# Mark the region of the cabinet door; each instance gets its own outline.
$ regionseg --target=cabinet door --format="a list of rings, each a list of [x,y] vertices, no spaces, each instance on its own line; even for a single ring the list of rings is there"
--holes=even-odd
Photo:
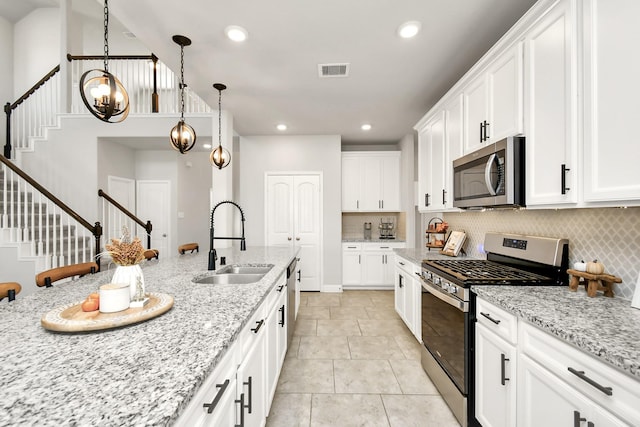
[[[394,284],[394,303],[395,309],[399,316],[406,322],[405,306],[406,300],[405,294],[406,290],[405,281],[406,281],[404,272],[398,268],[396,268]]]
[[[584,200],[590,202],[639,201],[640,197],[640,168],[638,164],[637,121],[640,116],[640,105],[637,98],[640,91],[640,58],[637,52],[637,42],[640,38],[640,26],[637,21],[640,14],[640,2],[633,0],[608,1],[604,0],[589,0],[583,2],[585,9],[584,26],[585,30],[584,47],[585,69],[585,144],[583,177],[584,181]]]
[[[264,322],[256,332],[252,342],[241,364],[239,365],[237,373],[237,399],[241,401],[242,409],[241,417],[244,417],[244,424],[240,423],[238,424],[249,426],[256,426],[260,427],[265,425],[266,415],[266,367],[265,363],[266,341],[266,325]],[[262,319],[265,323],[267,319]]]
[[[444,194],[444,206],[446,210],[453,209],[453,161],[462,156],[463,150],[463,97],[460,93],[445,105],[445,145],[444,184],[445,193]]]
[[[368,252],[366,251],[362,253],[363,270],[362,268],[362,285],[381,285],[385,284],[384,280],[385,268],[384,258],[386,254],[385,251],[375,251]]]
[[[430,170],[431,164],[431,138],[432,132],[430,123],[429,121],[418,133],[418,197],[417,204],[419,212],[427,212],[433,197],[431,193],[431,174]]]
[[[446,150],[445,137],[445,124],[444,113],[440,113],[432,123],[431,130],[431,155],[430,172],[431,191],[433,195],[433,200],[428,210],[440,211],[444,209],[446,196],[445,183]]]
[[[377,211],[381,210],[382,194],[382,180],[383,166],[382,157],[374,156],[369,157],[364,157],[360,158],[361,165],[360,184],[360,201],[359,205],[361,211]]]
[[[353,251],[345,250],[343,253],[342,280],[343,285],[358,285],[361,283],[362,275],[362,256],[360,251]]]
[[[523,60],[522,43],[518,43],[513,47],[509,49],[493,62],[487,72],[489,95],[489,123],[486,134],[490,142],[495,142],[509,136],[523,134],[523,81],[522,64]]]
[[[266,321],[266,356],[265,360],[266,370],[266,413],[270,410],[271,403],[275,392],[280,371],[285,356],[287,344],[287,285],[278,284],[274,291],[276,300],[271,308]]]
[[[560,1],[530,29],[525,38],[526,70],[525,75],[526,107],[526,188],[526,202],[528,206],[565,204],[577,202],[578,189],[577,176],[577,156],[576,73],[574,39],[574,17],[570,1]]]
[[[484,145],[483,137],[484,133],[481,127],[488,118],[487,108],[488,98],[486,78],[485,74],[483,73],[470,83],[464,90],[463,94],[464,98],[463,102],[464,106],[464,121],[465,125],[464,132],[464,154],[474,151]]]
[[[522,427],[557,426],[585,426],[585,423],[574,423],[575,418],[587,418],[587,412],[593,403],[527,356],[521,353],[518,362],[518,380],[517,425]]]
[[[400,155],[391,154],[382,158],[382,179],[381,184],[382,188],[381,197],[381,209],[385,211],[400,211]]]
[[[360,208],[360,204],[359,200],[360,196],[360,160],[356,157],[346,157],[342,156],[342,211],[356,211]]]
[[[388,285],[392,285],[394,282],[395,269],[394,260],[394,253],[390,250],[383,255],[383,270],[384,268],[382,283]]]
[[[516,409],[516,350],[514,346],[509,344],[488,330],[485,326],[478,323],[476,327],[476,351],[475,355],[476,377],[476,417],[483,427],[507,427],[515,425]]]

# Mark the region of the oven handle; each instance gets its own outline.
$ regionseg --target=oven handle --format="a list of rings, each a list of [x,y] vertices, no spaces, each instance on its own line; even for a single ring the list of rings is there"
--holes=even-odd
[[[465,313],[469,311],[468,302],[461,301],[458,299],[441,290],[437,287],[426,281],[422,278],[422,286],[427,292],[431,294],[437,298],[450,305]]]

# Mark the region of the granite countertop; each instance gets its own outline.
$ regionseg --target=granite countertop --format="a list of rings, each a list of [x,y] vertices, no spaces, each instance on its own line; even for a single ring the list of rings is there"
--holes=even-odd
[[[600,294],[593,298],[588,297],[585,290],[581,287],[575,292],[570,291],[568,287],[486,286],[473,286],[471,290],[480,297],[537,326],[549,333],[565,341],[640,380],[640,310],[632,308],[629,301],[617,298],[607,298]]]
[[[342,238],[342,242],[345,243],[355,242],[370,243],[404,243],[407,242],[403,239],[386,239],[376,238],[366,239],[363,237],[357,238],[359,237],[352,237],[350,238]]]
[[[110,330],[82,333],[58,333],[45,330],[39,322],[42,315],[59,306],[84,300],[89,293],[97,291],[100,285],[110,282],[114,269],[108,270],[49,288],[44,288],[10,303],[3,301],[0,305],[0,387],[2,394],[0,405],[0,425],[28,425],[51,426],[70,425],[105,426],[140,425],[171,425],[176,421],[200,386],[282,274],[297,252],[288,248],[249,247],[244,253],[233,249],[218,249],[218,256],[226,256],[227,264],[274,264],[274,268],[258,283],[249,285],[224,285],[196,284],[190,281],[193,277],[207,274],[207,253],[189,254],[143,262],[146,290],[150,292],[165,293],[174,296],[174,305],[167,313],[145,322]]]
[[[469,259],[471,258],[461,253],[457,257],[453,257],[446,255],[440,254],[438,249],[433,249],[430,251],[426,248],[405,248],[401,249],[394,249],[394,252],[399,256],[421,267],[422,260],[440,260],[463,259]]]

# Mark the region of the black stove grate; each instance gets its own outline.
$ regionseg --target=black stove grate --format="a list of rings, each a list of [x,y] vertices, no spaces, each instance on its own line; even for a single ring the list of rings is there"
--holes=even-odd
[[[486,260],[425,260],[422,265],[437,274],[442,274],[450,276],[461,284],[540,284],[551,283],[555,280],[549,277],[533,273],[498,263]]]

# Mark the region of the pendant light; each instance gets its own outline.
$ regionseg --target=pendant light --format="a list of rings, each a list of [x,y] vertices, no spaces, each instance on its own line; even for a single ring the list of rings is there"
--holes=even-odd
[[[129,111],[129,97],[122,83],[113,75],[108,70],[108,58],[109,54],[108,39],[108,23],[109,17],[108,4],[108,0],[104,0],[104,69],[94,69],[87,71],[81,76],[80,83],[80,90],[82,101],[90,112],[97,118],[105,122],[114,123],[122,122],[128,115]],[[92,104],[87,100],[92,99]]]
[[[184,47],[191,45],[191,40],[185,36],[175,35],[172,38],[174,42],[180,45],[181,53],[181,73],[180,90],[181,102],[180,106],[181,112],[181,117],[177,125],[173,127],[170,133],[170,140],[173,148],[183,154],[190,150],[194,147],[196,140],[196,134],[193,128],[184,121],[184,89],[186,86],[184,82]]]
[[[216,83],[212,86],[219,91],[219,96],[218,110],[219,122],[219,143],[218,147],[213,150],[210,155],[210,163],[220,169],[224,168],[230,164],[231,156],[228,150],[222,147],[221,140],[221,92],[227,88],[226,85],[220,83]]]

